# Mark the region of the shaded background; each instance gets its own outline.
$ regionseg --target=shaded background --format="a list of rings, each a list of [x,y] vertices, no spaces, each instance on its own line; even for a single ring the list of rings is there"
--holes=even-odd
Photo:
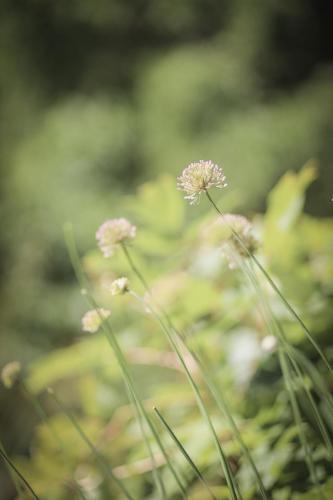
[[[126,193],[133,192],[140,183],[166,172],[176,174],[193,159],[210,158],[223,165],[230,182],[239,192],[239,209],[263,209],[266,193],[285,170],[300,168],[310,157],[318,160],[321,175],[310,190],[306,210],[322,217],[331,213],[333,132],[333,5],[330,0],[246,1],[236,0],[143,0],[139,1],[121,0],[2,0],[0,7],[0,114],[1,223],[0,242],[1,309],[0,366],[13,358],[28,362],[50,349],[70,344],[79,329],[75,307],[79,298],[63,243],[62,228],[64,221],[73,221],[82,249],[94,245],[94,230],[105,218],[121,215]],[[6,430],[6,444],[9,451],[18,452],[26,447],[30,436],[29,415],[24,412],[24,402],[0,390],[1,428]]]

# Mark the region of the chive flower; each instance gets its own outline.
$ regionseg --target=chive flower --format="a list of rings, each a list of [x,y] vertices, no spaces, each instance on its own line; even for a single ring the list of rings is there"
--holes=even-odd
[[[107,287],[111,294],[115,296],[116,295],[122,295],[128,292],[129,290],[129,282],[128,278],[124,277],[122,277],[115,280]]]
[[[99,246],[104,256],[108,257],[112,256],[117,247],[122,243],[135,238],[136,234],[136,226],[130,223],[127,219],[123,218],[116,219],[110,219],[104,222],[99,228],[96,233],[96,238]]]
[[[102,308],[97,308],[99,309],[94,309],[86,312],[82,319],[82,330],[90,333],[94,333],[98,331],[103,321],[107,319],[111,315],[110,311]]]
[[[222,169],[222,168],[215,164],[210,160],[200,160],[196,162],[193,162],[187,166],[177,180],[177,185],[178,189],[184,191],[186,194],[185,199],[189,200],[190,204],[197,204],[200,200],[201,194],[213,187],[219,188],[223,188],[227,186],[226,178]]]
[[[18,361],[13,361],[8,363],[2,368],[1,373],[1,379],[4,386],[8,389],[12,388],[17,381],[18,381],[21,371],[21,363]]]
[[[226,226],[226,228],[229,232],[229,239],[232,245],[239,255],[243,257],[248,257],[248,251],[251,253],[257,249],[258,245],[258,241],[253,232],[253,226],[251,222],[245,217],[241,215],[233,214],[225,214],[221,220],[222,224]],[[237,233],[233,234],[232,230]],[[241,244],[240,239],[242,242]]]

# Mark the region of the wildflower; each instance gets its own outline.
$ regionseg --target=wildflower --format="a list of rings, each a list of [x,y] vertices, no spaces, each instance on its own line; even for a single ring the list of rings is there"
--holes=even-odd
[[[1,375],[1,379],[4,385],[7,389],[9,389],[18,381],[21,370],[21,363],[18,361],[12,361],[7,364],[2,368]]]
[[[82,321],[82,330],[88,332],[93,333],[97,332],[103,321],[111,315],[110,311],[102,308],[97,308],[99,309],[94,309],[89,311],[83,316]]]
[[[99,246],[102,252],[105,257],[109,257],[112,255],[119,244],[128,240],[133,239],[136,235],[136,226],[130,223],[127,219],[123,218],[117,219],[111,219],[104,222],[99,228],[96,233],[96,237]]]
[[[258,241],[253,232],[253,227],[250,221],[245,217],[240,215],[230,214],[225,214],[222,219],[222,222],[231,233],[229,237],[234,247],[241,256],[246,257],[248,256],[248,252],[252,253],[256,250],[258,245]]]
[[[127,293],[129,290],[129,282],[128,278],[124,277],[122,277],[115,280],[109,285],[107,287],[113,296],[114,295],[121,295]]]
[[[219,188],[223,188],[227,186],[226,178],[222,169],[216,164],[215,164],[210,160],[202,160],[189,164],[178,178],[177,187],[186,193],[185,199],[189,200],[190,204],[194,204],[199,202],[202,193],[213,187]]]

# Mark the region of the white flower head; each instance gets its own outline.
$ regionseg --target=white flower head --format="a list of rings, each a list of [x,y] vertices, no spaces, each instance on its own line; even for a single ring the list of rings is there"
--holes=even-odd
[[[83,331],[91,333],[97,332],[101,325],[104,320],[110,316],[110,311],[102,308],[97,308],[99,309],[94,309],[86,312],[82,319],[82,327]]]
[[[186,193],[185,199],[189,200],[190,204],[195,204],[199,202],[202,193],[213,187],[219,188],[223,188],[227,186],[226,178],[222,169],[222,168],[215,164],[210,160],[202,160],[192,163],[187,166],[177,180],[177,187]]]
[[[2,368],[1,373],[1,379],[3,383],[4,386],[8,389],[9,389],[18,381],[21,371],[21,363],[18,361],[13,361],[8,363]]]
[[[128,278],[124,277],[122,277],[115,280],[109,285],[107,287],[109,291],[110,291],[112,295],[121,295],[127,293],[129,290],[129,282]]]
[[[96,233],[96,237],[99,246],[102,252],[105,257],[110,257],[114,252],[118,245],[121,243],[129,240],[135,238],[136,234],[136,226],[130,223],[127,219],[123,218],[116,219],[110,219],[104,222],[99,228]]]
[[[230,235],[230,239],[234,247],[241,256],[246,257],[248,256],[248,251],[252,253],[257,249],[258,245],[258,241],[253,232],[253,227],[250,221],[245,217],[241,215],[231,214],[225,214],[222,219],[222,224],[225,224],[231,233]],[[233,234],[232,230],[237,233]]]

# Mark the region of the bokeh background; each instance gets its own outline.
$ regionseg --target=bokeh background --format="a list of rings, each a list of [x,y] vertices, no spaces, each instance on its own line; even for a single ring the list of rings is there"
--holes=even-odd
[[[133,193],[142,182],[154,179],[165,173],[178,174],[184,165],[195,159],[210,158],[222,165],[236,194],[239,209],[251,211],[263,209],[266,194],[284,171],[291,169],[298,170],[312,157],[319,163],[319,177],[308,192],[306,211],[321,217],[332,214],[333,174],[333,3],[329,0],[275,0],[246,2],[242,0],[71,0],[2,0],[0,6],[0,130],[1,221],[0,244],[1,309],[0,366],[15,358],[27,363],[54,348],[71,344],[79,328],[75,305],[79,299],[63,241],[62,225],[69,220],[74,224],[81,249],[93,246],[95,229],[107,217],[120,216],[128,194]],[[13,453],[24,452],[29,443],[33,417],[18,396],[0,389],[1,424],[8,450]]]

